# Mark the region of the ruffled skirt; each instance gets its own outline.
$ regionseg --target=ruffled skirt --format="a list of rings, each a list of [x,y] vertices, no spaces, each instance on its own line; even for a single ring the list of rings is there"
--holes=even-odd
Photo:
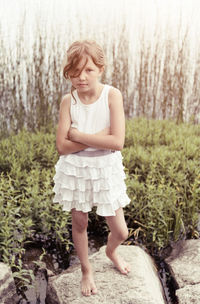
[[[55,184],[53,190],[55,194],[53,201],[55,203],[60,203],[65,211],[69,211],[74,208],[79,211],[86,212],[91,211],[93,206],[97,207],[96,213],[101,216],[115,216],[115,212],[119,207],[124,207],[129,204],[130,200],[126,193],[125,176],[121,152],[117,151],[116,152],[100,156],[81,156],[76,154],[61,155],[55,167],[56,171],[54,178],[54,182]]]

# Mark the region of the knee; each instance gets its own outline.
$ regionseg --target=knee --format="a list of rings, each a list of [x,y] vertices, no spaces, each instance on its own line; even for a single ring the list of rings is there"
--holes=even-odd
[[[129,235],[128,230],[128,228],[125,228],[122,233],[121,236],[123,241],[125,241],[128,237],[128,233]]]
[[[87,230],[88,222],[86,220],[82,220],[80,221],[72,221],[72,228],[79,232],[83,232],[83,231]]]
[[[122,242],[126,240],[128,237],[128,229],[127,228],[123,228],[125,229],[121,229],[120,232],[119,230],[116,236],[116,238]]]
[[[83,232],[83,231],[87,230],[88,224],[88,217],[84,214],[82,215],[76,216],[72,216],[72,227],[73,231],[74,229],[79,232]]]

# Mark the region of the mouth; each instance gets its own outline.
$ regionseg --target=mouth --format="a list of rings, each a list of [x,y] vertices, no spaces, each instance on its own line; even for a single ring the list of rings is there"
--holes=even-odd
[[[79,83],[78,86],[83,87],[88,85],[84,83]]]

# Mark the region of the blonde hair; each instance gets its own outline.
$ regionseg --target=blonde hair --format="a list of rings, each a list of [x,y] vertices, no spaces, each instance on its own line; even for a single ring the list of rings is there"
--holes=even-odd
[[[65,57],[63,61],[63,75],[65,79],[69,79],[69,73],[74,72],[77,66],[83,57],[83,55],[88,55],[93,61],[95,65],[99,68],[104,68],[105,66],[105,57],[104,52],[100,45],[95,42],[96,41],[90,40],[85,40],[81,41],[76,41],[73,43],[71,45],[68,49],[66,53]],[[71,92],[73,96],[73,90],[75,89],[72,85]],[[82,68],[83,69],[87,63],[87,59],[86,61]],[[72,75],[75,76],[79,76],[82,70],[81,70],[79,74],[79,75]]]

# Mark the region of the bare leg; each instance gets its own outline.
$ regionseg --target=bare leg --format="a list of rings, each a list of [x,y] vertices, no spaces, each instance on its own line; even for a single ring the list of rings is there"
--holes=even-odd
[[[116,216],[112,216],[106,217],[106,220],[111,232],[109,233],[107,246],[106,249],[106,253],[107,255],[111,260],[114,264],[117,269],[123,274],[128,274],[129,271],[130,273],[130,266],[124,261],[122,257],[120,257],[117,253],[117,248],[123,241],[127,239],[128,235],[128,231],[126,223],[124,217],[123,209],[119,208],[116,212]]]
[[[97,293],[97,289],[94,281],[91,264],[89,263],[88,254],[88,241],[87,232],[88,218],[88,214],[80,211],[76,211],[74,208],[72,211],[72,235],[75,248],[77,252],[77,254],[80,260],[82,273],[81,289],[84,296],[90,296],[91,294],[95,294]]]

